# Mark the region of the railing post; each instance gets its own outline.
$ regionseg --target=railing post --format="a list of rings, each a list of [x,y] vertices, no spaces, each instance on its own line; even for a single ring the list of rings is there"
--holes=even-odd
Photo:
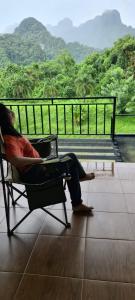
[[[112,139],[114,142],[115,134],[115,122],[116,108],[116,97],[114,97],[113,102],[113,111],[112,120],[111,124],[112,122],[111,127],[111,133]]]

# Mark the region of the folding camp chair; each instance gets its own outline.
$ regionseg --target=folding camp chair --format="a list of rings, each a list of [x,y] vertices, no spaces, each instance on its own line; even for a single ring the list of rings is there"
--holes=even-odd
[[[56,178],[51,180],[47,180],[46,182],[39,184],[30,184],[26,182],[25,183],[20,181],[19,174],[16,168],[6,161],[6,158],[4,152],[4,143],[1,133],[0,136],[0,157],[1,179],[2,184],[4,201],[6,217],[7,227],[7,233],[9,236],[12,235],[15,229],[31,214],[34,209],[40,208],[48,214],[64,225],[67,228],[71,227],[68,221],[66,207],[65,203],[66,201],[65,188],[66,184],[66,180],[70,180],[70,174],[68,174],[68,167],[66,173]],[[35,139],[30,141],[38,151],[41,157],[45,156],[49,157],[49,163],[54,164],[54,158],[51,162],[50,158],[58,157],[57,136],[54,135],[44,139]],[[23,218],[12,228],[10,228],[10,212],[11,200],[14,207],[17,203],[17,202],[22,196],[26,198],[28,202],[29,210]],[[52,205],[59,203],[63,203],[65,221],[61,220],[44,207]],[[24,185],[24,191],[20,191],[19,185]],[[18,192],[18,197],[15,199],[14,195],[14,191]]]

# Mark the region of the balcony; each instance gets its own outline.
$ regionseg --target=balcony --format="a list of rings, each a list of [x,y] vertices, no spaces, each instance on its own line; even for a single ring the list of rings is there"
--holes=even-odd
[[[71,229],[63,229],[63,226],[39,210],[32,213],[29,218],[16,229],[15,235],[8,239],[6,232],[5,214],[2,194],[2,190],[0,194],[0,299],[13,299],[18,300],[31,299],[64,300],[62,299],[87,300],[95,300],[99,299],[108,300],[110,297],[115,300],[134,299],[135,291],[135,229],[135,164],[116,162],[114,175],[113,177],[110,168],[110,161],[106,160],[105,165],[106,169],[102,171],[100,163],[96,171],[96,176],[95,180],[81,183],[83,202],[94,206],[94,215],[89,217],[83,216],[77,216],[72,213],[68,191],[67,194],[67,205],[69,221],[71,222]],[[26,200],[22,198],[15,209],[11,208],[12,214],[11,219],[13,223],[25,214],[28,209]],[[87,159],[87,154],[85,160],[83,157],[82,163],[86,171],[92,170],[95,166],[93,159]],[[50,210],[55,210],[57,216],[63,216],[63,211],[61,205],[50,207]],[[27,133],[28,127],[22,127],[23,133]],[[47,132],[46,134],[55,133],[53,132]],[[29,130],[30,136],[33,136]]]
[[[81,183],[84,202],[94,205],[94,213],[93,217],[88,217],[76,216],[72,214],[69,196],[67,193],[68,202],[67,200],[68,215],[72,225],[71,229],[64,230],[62,225],[39,211],[33,212],[29,219],[19,226],[14,236],[9,239],[6,234],[4,211],[2,193],[0,197],[0,291],[1,299],[13,299],[14,294],[16,299],[76,299],[74,300],[83,299],[109,299],[111,294],[115,300],[134,299],[135,287],[135,253],[134,249],[135,245],[135,233],[134,229],[135,225],[135,164],[122,163],[116,163],[114,178],[109,172],[105,177],[99,176],[94,181]],[[12,209],[12,223],[27,211],[27,205],[24,200],[18,203],[16,210]],[[63,213],[61,205],[56,207],[51,207],[51,210],[55,210],[60,217]],[[90,165],[84,162],[84,166],[86,170],[90,169]]]

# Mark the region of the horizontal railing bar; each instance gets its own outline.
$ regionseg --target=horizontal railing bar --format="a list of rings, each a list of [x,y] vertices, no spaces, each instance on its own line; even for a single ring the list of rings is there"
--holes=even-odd
[[[59,133],[59,135],[63,135],[64,137],[64,135],[68,136],[72,135],[81,136],[79,135],[84,136],[88,136],[88,133],[80,133],[82,134],[78,133],[65,133],[67,134],[63,133]],[[43,132],[39,133],[36,132],[36,134],[34,133],[30,133],[29,132],[29,136],[33,136],[37,135],[35,136],[40,135],[41,136],[42,135],[46,135],[50,134],[49,132],[44,132],[44,134],[41,133]],[[99,132],[98,134],[94,133],[89,133],[89,135],[97,136],[95,135],[104,136],[110,136],[110,133],[107,134],[106,132],[106,134],[102,133],[100,134]],[[27,135],[28,137],[28,134],[26,133],[24,133],[22,132],[23,135]],[[54,132],[52,130],[51,134],[52,134],[56,134],[54,133],[56,132],[52,133]]]
[[[46,100],[50,101],[59,100],[80,100],[78,99],[82,100],[95,99],[99,100],[97,99],[112,99],[112,100],[117,97],[113,96],[94,96],[96,97],[92,96],[94,97],[75,97],[71,98],[70,96],[70,98],[66,97],[58,97],[54,98],[56,97],[46,98],[0,98],[0,101],[7,101],[12,100],[16,101],[33,100]]]
[[[50,105],[55,106],[65,106],[63,105],[67,106],[70,104],[66,103],[68,104],[62,103],[57,103],[51,104],[47,103],[49,104],[45,104],[41,103],[43,104],[17,104],[19,105],[15,104],[12,104],[12,108],[14,105],[14,107],[19,106],[24,106],[22,107],[27,106],[33,107],[31,106],[33,105],[39,107],[42,105],[43,106],[52,106]],[[104,106],[105,105],[111,105],[112,107],[112,103],[97,103],[99,104],[95,103],[80,103],[82,104],[78,103],[72,103],[73,105],[80,106],[85,105],[83,106],[88,105],[92,105],[90,106],[94,105],[92,106],[100,105]],[[7,105],[8,107],[8,104]]]

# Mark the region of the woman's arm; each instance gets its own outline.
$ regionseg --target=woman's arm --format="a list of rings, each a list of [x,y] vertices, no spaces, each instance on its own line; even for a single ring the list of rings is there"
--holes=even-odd
[[[42,163],[44,160],[42,158],[38,158],[22,157],[11,157],[9,160],[11,163],[12,164],[16,167],[18,167],[16,168],[28,166],[30,165]]]

